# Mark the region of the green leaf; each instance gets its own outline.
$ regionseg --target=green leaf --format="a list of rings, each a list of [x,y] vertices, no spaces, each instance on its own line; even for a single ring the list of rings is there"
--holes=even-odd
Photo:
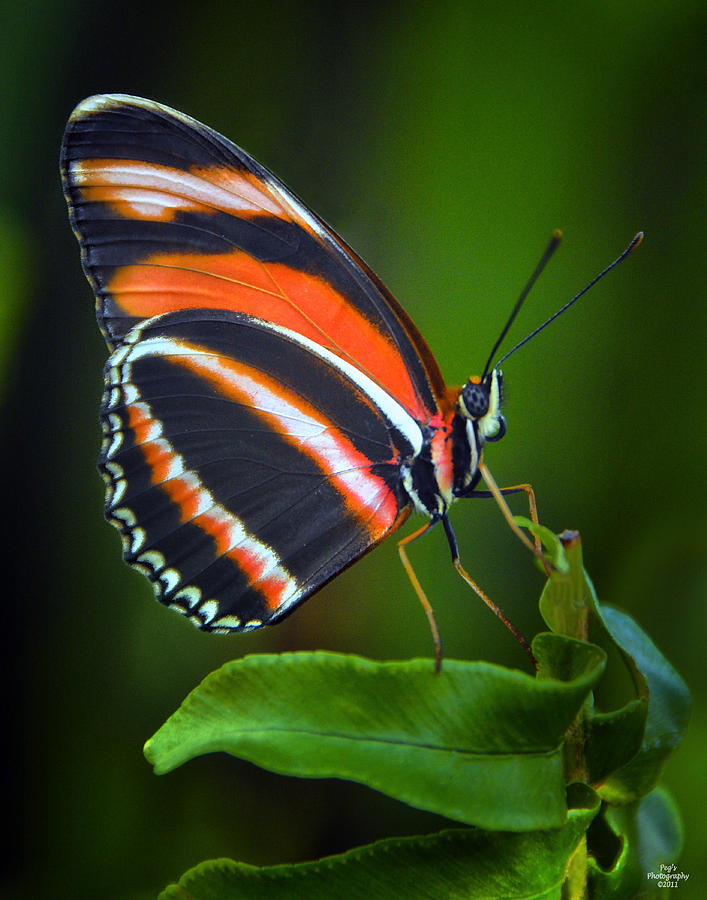
[[[568,739],[567,754],[570,773],[595,785],[606,780],[613,772],[631,760],[640,749],[647,716],[647,696],[626,703],[623,708],[608,712],[595,712],[592,699],[585,706],[584,714]],[[540,611],[546,623],[555,633],[572,636],[585,641],[589,639],[590,623],[590,612],[598,613],[598,605],[583,568],[581,540],[577,532],[564,532],[559,539],[563,545],[568,566],[566,573],[555,570],[549,576],[540,598]],[[605,627],[602,631],[606,643],[615,644]],[[643,677],[634,672],[634,681]],[[551,670],[551,674],[559,674],[556,668]]]
[[[580,539],[576,533],[566,532],[560,536],[568,565],[568,572],[552,571],[540,598],[541,614],[552,631],[586,640],[590,637],[607,650],[613,647],[618,651],[632,678],[638,696],[620,709],[607,712],[597,712],[588,703],[585,715],[582,751],[585,758],[587,776],[593,785],[603,783],[600,792],[602,797],[612,803],[632,802],[650,791],[656,784],[666,758],[679,743],[686,728],[690,702],[689,693],[682,679],[635,622],[624,612],[599,604],[591,581],[583,569]]]
[[[603,650],[595,645],[567,637],[545,633],[537,636],[533,642],[533,652],[539,664],[537,675],[539,680],[552,678],[564,681],[572,681],[581,676],[580,663],[583,655],[596,661],[597,669],[603,674],[607,657]],[[563,749],[565,778],[566,782],[580,781],[585,782],[589,780],[585,756],[586,738],[585,724],[588,710],[591,706],[591,697],[588,696],[583,709],[579,710],[566,735]]]
[[[605,628],[616,643],[634,676],[640,696],[647,700],[648,708],[644,736],[638,753],[607,780],[600,790],[602,798],[614,804],[630,802],[648,793],[656,785],[665,761],[681,741],[687,726],[691,702],[689,692],[683,680],[650,639],[627,613],[612,607],[597,607]]]
[[[556,567],[551,573],[542,592],[539,604],[541,614],[548,627],[555,633],[583,640],[588,638],[589,608],[582,559],[582,550],[579,535],[575,532],[565,532],[559,538],[552,535],[563,549],[564,568]]]
[[[592,687],[604,671],[606,656],[602,649],[593,644],[546,632],[538,634],[533,640],[532,645],[533,653],[538,663],[537,677],[539,681],[551,680],[567,683],[588,684]]]
[[[589,712],[586,721],[587,734],[584,750],[589,783],[595,785],[605,781],[609,776],[632,759],[641,748],[646,724],[648,705],[646,698],[632,700],[620,709],[606,713]]]
[[[430,660],[378,663],[356,657],[322,652],[254,656],[230,662],[204,680],[145,746],[145,755],[160,775],[205,752],[225,751],[274,772],[302,777],[339,777],[359,782],[418,808],[435,812],[457,821],[490,829],[519,831],[561,826],[566,812],[562,768],[562,737],[603,669],[604,653],[591,645],[571,642],[560,651],[571,658],[566,665],[570,680],[539,681],[524,673],[481,662],[445,661],[441,674],[435,675]],[[569,642],[547,634],[538,643],[541,655],[555,654],[554,645]]]
[[[568,570],[568,563],[565,557],[565,553],[561,536],[556,535],[553,531],[545,526],[536,523],[524,516],[517,515],[513,517],[516,524],[528,530],[539,539],[543,547],[546,559],[553,567],[555,571],[566,574]]]
[[[643,897],[654,892],[662,896],[658,888],[662,866],[675,865],[682,848],[683,834],[679,813],[670,794],[664,788],[657,788],[640,801],[621,807],[606,807],[594,821],[589,831],[590,845],[596,844],[594,857],[589,860],[589,884],[594,896],[616,900],[630,900],[639,894]],[[607,857],[607,848],[613,848],[616,854],[613,859]]]
[[[466,898],[559,900],[567,862],[598,809],[598,797],[584,786],[575,786],[568,792],[569,814],[562,828],[527,833],[489,832],[476,829],[452,829],[428,836],[388,839],[313,863],[260,868],[222,859],[203,863],[186,873],[176,885],[169,886],[160,896],[160,900],[259,900],[298,897],[314,900],[344,897],[348,900],[388,900],[392,897],[416,898]]]

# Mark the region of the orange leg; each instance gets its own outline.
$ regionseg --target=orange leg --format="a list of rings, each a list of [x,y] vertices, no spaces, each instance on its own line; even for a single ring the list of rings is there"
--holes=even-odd
[[[433,610],[411,564],[407,554],[406,547],[431,528],[438,520],[430,520],[419,529],[398,542],[398,551],[404,568],[426,614],[433,638],[435,649],[435,670],[437,674],[441,671],[442,661],[442,648],[440,635]]]
[[[534,524],[539,524],[535,494],[531,484],[521,484],[501,489],[496,483],[485,463],[481,461],[478,467],[483,479],[511,529],[521,541],[542,563],[547,575],[551,575],[551,568],[542,552],[541,546],[538,536],[532,543],[514,520],[513,515],[503,495],[513,491],[524,492],[528,500],[530,517]]]
[[[406,547],[430,529],[439,520],[432,519],[416,531],[398,542],[398,549],[402,563],[428,619],[435,646],[435,672],[440,673],[443,659],[441,640],[433,609],[430,604],[408,557]],[[528,642],[516,627],[505,615],[498,605],[494,603],[469,575],[463,567],[460,561],[455,537],[448,519],[444,515],[441,519],[444,526],[456,571],[484,603],[500,620],[518,641],[537,669],[537,663]]]
[[[512,622],[507,618],[503,612],[473,580],[462,566],[458,557],[454,561],[455,568],[459,574],[485,604],[501,621],[505,626],[514,636],[528,656],[536,669],[538,665],[537,661],[533,654],[530,646],[528,642]]]

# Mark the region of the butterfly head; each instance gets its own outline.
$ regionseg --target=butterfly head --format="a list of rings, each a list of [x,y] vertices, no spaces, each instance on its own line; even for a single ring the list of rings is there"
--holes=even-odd
[[[482,378],[471,377],[461,391],[459,398],[459,410],[464,417],[474,423],[476,432],[481,443],[499,441],[506,434],[506,422],[501,412],[502,404],[502,388],[503,376],[499,369],[495,368]]]

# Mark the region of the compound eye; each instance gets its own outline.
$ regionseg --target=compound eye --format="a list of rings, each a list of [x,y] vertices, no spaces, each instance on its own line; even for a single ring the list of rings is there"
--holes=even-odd
[[[505,419],[501,414],[496,418],[497,430],[495,433],[485,435],[485,440],[488,442],[496,442],[503,438],[506,433],[506,423]]]
[[[462,399],[464,407],[471,418],[476,419],[482,418],[488,412],[489,406],[489,392],[485,385],[470,381],[464,386],[462,393]]]

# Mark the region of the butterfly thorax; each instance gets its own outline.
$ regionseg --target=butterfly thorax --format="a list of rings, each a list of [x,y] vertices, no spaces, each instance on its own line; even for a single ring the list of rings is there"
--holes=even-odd
[[[403,486],[416,511],[431,518],[441,518],[456,498],[470,495],[480,478],[479,465],[484,444],[498,440],[505,434],[506,426],[501,410],[502,402],[502,373],[494,370],[483,378],[471,378],[459,393],[457,403],[446,418],[436,417],[423,429],[424,439],[420,453],[403,465],[401,471]]]

